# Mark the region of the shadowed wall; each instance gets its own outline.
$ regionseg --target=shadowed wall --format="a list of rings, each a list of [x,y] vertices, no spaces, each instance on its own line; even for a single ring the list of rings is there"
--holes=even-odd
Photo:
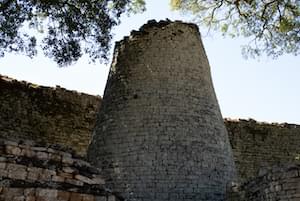
[[[59,87],[53,88],[40,86],[25,82],[20,82],[0,75],[0,138],[27,139],[34,140],[41,143],[54,143],[63,145],[68,147],[72,147],[79,154],[83,156],[86,152],[87,145],[90,139],[90,135],[95,123],[95,115],[100,105],[101,98],[99,97],[67,90]]]
[[[225,124],[227,128],[232,148],[239,177],[243,181],[256,177],[260,170],[277,165],[282,165],[288,163],[296,163],[300,164],[300,126],[293,124],[280,124],[272,123],[274,124],[258,122],[251,120],[241,120],[237,121],[231,120],[225,120]]]
[[[71,147],[80,155],[85,155],[91,138],[91,134],[95,124],[96,114],[101,102],[101,98],[59,88],[54,88],[39,86],[26,82],[21,82],[0,75],[0,136],[5,138],[26,139],[30,139],[40,142],[60,144],[61,145]],[[238,174],[242,180],[255,177],[261,168],[293,162],[299,163],[300,153],[300,126],[293,124],[264,123],[251,120],[234,120],[226,119],[225,123],[233,150],[234,158]]]
[[[139,32],[132,32],[131,36],[126,38],[117,44],[100,112],[96,123],[96,127],[88,153],[89,160],[97,166],[103,168],[112,179],[111,185],[113,189],[129,200],[144,200],[169,201],[197,200],[216,201],[223,200],[227,183],[233,179],[234,171],[233,159],[226,129],[223,122],[212,84],[209,65],[196,25],[179,22],[162,21],[158,23],[152,21],[142,27]]]

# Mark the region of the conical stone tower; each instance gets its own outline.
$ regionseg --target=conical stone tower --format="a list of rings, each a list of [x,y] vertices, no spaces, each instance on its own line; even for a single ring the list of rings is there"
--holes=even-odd
[[[131,36],[117,43],[100,111],[98,115],[96,126],[88,152],[88,159],[97,166],[102,168],[111,179],[111,186],[115,192],[119,192],[127,200],[136,201],[219,201],[223,200],[227,184],[233,180],[235,173],[234,164],[229,141],[215,94],[211,78],[208,60],[203,47],[198,29],[196,25],[179,22],[159,21],[161,22],[150,21],[138,31],[132,32]]]

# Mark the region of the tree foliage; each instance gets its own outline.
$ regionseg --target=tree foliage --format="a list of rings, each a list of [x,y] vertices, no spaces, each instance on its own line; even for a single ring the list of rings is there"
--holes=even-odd
[[[120,23],[120,17],[122,13],[134,13],[145,9],[145,0],[0,0],[0,57],[4,56],[6,52],[16,52],[25,54],[33,58],[37,53],[37,46],[40,45],[45,55],[51,58],[61,66],[69,65],[78,60],[83,54],[87,54],[93,62],[97,60],[106,62],[112,37],[111,32],[112,28]],[[276,57],[284,53],[292,53],[296,55],[300,52],[300,0],[171,0],[171,4],[173,9],[191,13],[195,16],[196,22],[222,32],[233,37],[239,36],[243,36],[251,38],[250,43],[243,48],[245,55],[250,55],[255,56],[264,53],[270,56]],[[28,25],[31,29],[37,30],[43,37],[41,41],[37,40],[37,36],[31,32],[25,31]]]
[[[249,44],[243,47],[243,52],[245,56],[257,56],[264,53],[275,58],[284,53],[291,53],[296,55],[300,53],[300,0],[171,0],[171,5],[173,9],[191,13],[196,16],[195,20],[201,24],[220,31],[233,37],[240,36],[251,38]]]
[[[40,32],[43,36],[41,44],[42,49],[45,55],[51,58],[61,66],[69,65],[79,59],[83,53],[87,53],[92,61],[100,60],[101,61],[106,61],[112,36],[111,33],[112,28],[118,24],[121,14],[125,12],[134,12],[144,9],[143,1],[139,0],[0,0],[0,56],[3,57],[6,52],[15,52],[24,53],[30,57],[37,55],[37,39],[35,35],[27,33],[21,30],[24,26],[28,26]]]

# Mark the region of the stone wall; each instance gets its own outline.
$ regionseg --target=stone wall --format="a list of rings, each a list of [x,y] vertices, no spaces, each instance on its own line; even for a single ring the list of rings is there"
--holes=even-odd
[[[39,86],[30,83],[17,81],[7,77],[0,76],[0,137],[37,140],[40,144],[47,143],[57,143],[66,146],[70,146],[78,153],[82,155],[86,153],[87,147],[90,140],[95,121],[98,108],[100,106],[101,98],[63,89],[58,87],[54,88]],[[227,128],[235,159],[237,169],[242,180],[255,177],[259,171],[260,168],[293,161],[298,162],[295,158],[300,157],[300,126],[292,124],[263,123],[252,120],[235,120],[225,119],[225,124]]]
[[[279,124],[273,123],[273,124],[257,122],[253,120],[225,120],[231,143],[233,150],[235,161],[240,178],[244,181],[257,176],[261,168],[274,166],[291,162],[295,163],[299,163],[300,149],[300,126],[292,124]]]
[[[95,121],[96,113],[100,104],[101,99],[98,97],[72,91],[69,91],[59,87],[54,88],[38,86],[30,83],[17,81],[0,75],[0,137],[4,138],[6,137],[20,139],[29,139],[46,143],[56,143],[71,147],[81,154],[85,153]]]
[[[57,146],[39,146],[31,141],[11,141],[0,139],[0,200],[3,201],[116,201],[120,199],[105,187],[105,177],[101,176],[101,170],[93,167],[88,163],[76,156],[62,149],[57,149]]]
[[[160,21],[161,22],[150,21],[137,31],[133,31],[130,36],[125,38],[116,45],[114,57],[93,136],[87,155],[90,161],[97,166],[103,168],[112,178],[111,185],[114,190],[121,192],[123,197],[129,200],[156,201],[190,201],[194,200],[217,201],[223,200],[227,184],[234,180],[235,172],[234,164],[229,141],[212,84],[209,65],[197,25],[180,22]]]
[[[227,197],[227,201],[300,201],[300,165],[287,165],[279,167],[281,166],[274,167],[258,177],[250,180],[246,182],[240,186],[233,187]]]

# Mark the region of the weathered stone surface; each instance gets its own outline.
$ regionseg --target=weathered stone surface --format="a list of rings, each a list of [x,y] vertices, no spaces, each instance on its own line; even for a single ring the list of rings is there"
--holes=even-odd
[[[1,188],[0,195],[0,200],[3,201],[121,201],[116,198],[116,197],[112,195],[108,196],[104,195],[102,196],[98,196],[92,195],[73,192],[70,192],[52,189],[46,189],[36,188],[38,189],[29,188],[25,189],[21,188],[2,188],[0,187]]]
[[[0,184],[5,186],[10,184],[9,182],[20,185],[16,180],[26,181],[25,185],[40,185],[44,182],[51,184],[70,184],[65,182],[66,178],[78,180],[84,183],[82,190],[86,188],[85,184],[91,184],[94,189],[94,184],[105,185],[105,179],[97,176],[93,168],[85,161],[75,158],[69,153],[59,152],[65,150],[65,145],[75,149],[79,154],[84,155],[89,142],[96,114],[101,101],[100,97],[96,97],[59,88],[42,87],[25,82],[20,82],[0,75],[0,137],[23,139],[26,143],[5,140],[6,146],[2,146],[4,142],[0,138]],[[288,162],[299,162],[300,154],[300,126],[292,124],[263,123],[252,120],[225,120],[228,132],[233,149],[234,157],[240,177],[244,181],[257,177],[257,173],[261,176],[267,173],[270,166],[280,163],[284,164]],[[273,199],[271,193],[281,191],[282,194],[288,194],[290,201],[299,200],[299,194],[295,194],[295,189],[299,188],[297,181],[297,171],[287,171],[287,177],[294,177],[293,182],[282,183],[272,182],[266,192],[271,192],[264,199]],[[162,102],[166,105],[187,104],[186,97],[179,96],[174,92],[165,90],[166,86],[171,85],[172,78],[165,77],[164,83],[160,83],[164,91],[171,96],[176,96],[175,100],[168,98],[166,99],[153,88],[147,89],[151,93],[157,93],[158,102]],[[44,174],[44,169],[47,173],[49,168],[58,167],[58,172],[63,172],[61,168],[63,164],[84,170],[84,175],[78,174],[67,174],[60,176],[51,174]],[[150,136],[145,132],[138,136],[132,135],[135,142],[146,150],[155,146],[145,146],[143,137],[146,136],[155,143],[157,140],[170,141],[172,137]],[[133,32],[130,40],[138,42],[138,37],[143,37],[153,25],[162,30],[169,22],[164,22],[159,25],[154,21],[142,27],[140,32]],[[152,167],[157,163],[148,156],[145,160],[143,150],[139,156],[132,156],[133,163],[126,164],[129,168],[146,164]],[[155,197],[160,198],[169,198],[173,200],[190,200],[190,197],[182,197],[179,192],[164,193],[162,185]],[[7,168],[14,164],[27,166],[27,173],[22,169],[17,174]],[[23,195],[11,195],[5,194],[7,200],[24,200]],[[184,191],[190,193],[201,193],[203,186],[199,185],[199,188],[189,188]],[[137,189],[156,189],[156,183],[151,184],[143,184]],[[153,111],[147,112],[152,115],[157,112],[167,116],[171,111],[159,111],[152,105]],[[128,149],[128,152],[135,152],[134,147],[127,146],[131,141],[125,141],[126,145],[120,149]],[[125,127],[139,120],[129,116],[129,123],[121,126]],[[28,195],[25,200],[30,201],[36,201],[37,197]],[[8,191],[0,186],[0,201],[5,196],[1,193]],[[140,99],[138,91],[128,98]],[[122,170],[116,162],[114,165],[116,173]],[[273,174],[271,180],[276,180],[283,175]],[[187,113],[185,113],[178,117],[173,117],[183,121]],[[166,151],[170,146],[171,153],[174,148],[165,143],[164,147]],[[132,172],[132,180],[139,180],[138,176]],[[107,196],[99,196],[97,200],[107,200]],[[186,186],[178,183],[179,188],[183,191]],[[168,153],[164,158],[177,158]],[[38,147],[33,140],[42,142]],[[45,143],[54,143],[61,144],[49,146]],[[21,190],[20,189],[9,191],[13,194]],[[180,86],[181,82],[174,84],[175,88]],[[162,59],[160,55],[151,59]],[[119,80],[124,81],[126,77],[121,76]],[[169,128],[170,133],[176,128]],[[139,170],[147,172],[148,168]],[[151,83],[144,88],[152,87]],[[135,108],[142,107],[138,103]],[[127,184],[121,188],[128,188]],[[126,36],[125,42],[130,39]],[[160,127],[159,123],[153,126]],[[260,170],[263,166],[267,169]],[[137,50],[137,56],[141,53]],[[154,99],[150,97],[149,102]],[[97,199],[95,197],[86,199]],[[38,200],[45,200],[43,197]],[[178,57],[179,61],[183,58]],[[169,164],[165,162],[160,164]],[[177,110],[176,106],[173,110]],[[9,176],[11,180],[7,180]]]
[[[82,197],[82,201],[95,201],[95,197],[90,195],[83,195]]]
[[[30,86],[34,86],[34,84],[24,82],[20,82],[0,76],[0,137],[10,137],[21,138],[26,141],[26,145],[22,150],[20,154],[16,150],[16,154],[30,158],[36,156],[37,152],[27,148],[25,148],[35,143],[26,139],[40,140],[50,143],[54,142],[72,146],[79,154],[84,155],[86,152],[87,146],[91,137],[91,131],[94,126],[95,115],[100,103],[94,100],[101,100],[101,97],[88,96],[59,88],[40,87],[27,89]],[[226,119],[225,123],[233,150],[234,158],[240,178],[244,180],[255,177],[261,167],[267,167],[275,165],[279,163],[293,162],[297,162],[300,157],[300,126],[292,124],[263,123],[252,120],[234,120]],[[23,95],[27,94],[34,96],[34,100],[22,99],[21,100],[30,102],[30,106],[26,107],[22,107],[23,113],[32,114],[28,116],[23,116],[17,119],[24,119],[23,124],[27,122],[26,118],[31,119],[32,115],[40,114],[39,110],[45,98],[45,93],[49,95],[49,100],[47,100],[47,107],[56,104],[50,102],[57,99],[48,94],[55,94],[59,92],[61,98],[66,101],[65,104],[70,104],[74,106],[70,99],[81,100],[84,96],[85,101],[95,105],[88,110],[89,114],[95,114],[88,118],[82,119],[82,124],[89,126],[87,132],[81,132],[82,126],[69,128],[69,123],[64,124],[61,120],[53,122],[53,116],[49,116],[49,119],[44,123],[51,121],[57,130],[63,131],[67,128],[73,131],[66,135],[59,132],[46,134],[36,133],[35,128],[29,127],[14,122],[10,127],[3,115],[7,115],[8,118],[17,118],[12,115],[20,115],[19,107],[11,106],[10,101],[10,97],[14,102],[17,99],[16,94]],[[62,156],[51,152],[51,148],[48,148],[49,160],[61,161]],[[76,110],[78,115],[66,115],[68,121],[73,122],[72,118],[78,118],[77,116],[87,110]],[[12,148],[19,144],[14,141],[6,143]],[[47,147],[40,147],[35,150],[46,151]],[[73,163],[68,157],[63,160]],[[11,111],[8,115],[1,111]],[[6,150],[0,149],[0,155]],[[0,162],[6,159],[0,156]],[[76,105],[81,101],[75,101]],[[42,118],[48,118],[47,114]],[[1,176],[6,172],[0,172]],[[40,104],[35,107],[34,104]],[[70,143],[70,139],[74,141]],[[34,133],[30,134],[31,130]],[[80,135],[75,134],[80,132]],[[79,121],[75,119],[74,122]]]
[[[274,167],[266,172],[266,173],[254,179],[249,180],[243,183],[239,186],[231,189],[227,195],[226,201],[289,201],[291,200],[296,201],[300,200],[300,165],[294,165],[286,165],[282,167],[278,166]]]
[[[69,192],[63,191],[59,191],[57,195],[58,200],[63,200],[61,201],[65,200],[69,200],[71,195],[71,193]]]
[[[75,179],[83,182],[89,184],[94,184],[97,182],[95,182],[91,179],[87,177],[80,175],[75,175],[74,177]]]
[[[29,140],[29,139],[46,143],[59,144],[73,148],[80,154],[84,154],[94,125],[96,113],[100,103],[100,97],[93,96],[68,90],[58,87],[54,88],[38,86],[30,83],[20,82],[0,75],[0,137],[4,137]],[[13,149],[14,155],[19,155],[20,153],[18,149]],[[39,156],[44,157],[44,155]]]
[[[209,64],[196,25],[174,22],[163,21],[158,23],[151,23],[143,26],[140,32],[133,32],[132,35],[117,44],[100,112],[97,121],[92,141],[88,153],[89,160],[97,166],[103,168],[112,179],[110,183],[115,191],[120,192],[127,200],[142,200],[171,201],[195,200],[218,201],[223,200],[227,183],[233,180],[235,170],[230,146],[226,130],[221,116],[211,80]]]
[[[37,147],[34,143],[29,145],[22,141],[11,143],[13,142],[0,139],[0,149],[4,150],[1,154],[2,159],[0,163],[0,200],[3,201],[95,201],[98,197],[106,201],[112,198],[118,199],[112,192],[103,185],[105,183],[103,177],[99,174],[101,171],[94,167],[93,167],[87,162],[70,153],[64,152],[60,150],[50,149],[46,147]],[[48,157],[36,157],[40,155],[48,156],[50,153],[60,157],[55,157],[55,159],[61,158],[58,160],[52,160]],[[27,155],[19,155],[26,152],[32,152],[31,157]],[[70,159],[64,162],[63,157]],[[70,164],[71,159],[74,163]]]
[[[25,180],[27,176],[27,167],[23,165],[15,164],[9,164],[11,163],[7,164],[8,176],[9,177],[13,179]]]
[[[272,123],[274,124],[258,122],[254,120],[224,120],[228,131],[238,173],[241,180],[244,181],[257,177],[260,170],[280,164],[292,163],[296,163],[300,164],[300,126],[293,124],[280,124]]]

